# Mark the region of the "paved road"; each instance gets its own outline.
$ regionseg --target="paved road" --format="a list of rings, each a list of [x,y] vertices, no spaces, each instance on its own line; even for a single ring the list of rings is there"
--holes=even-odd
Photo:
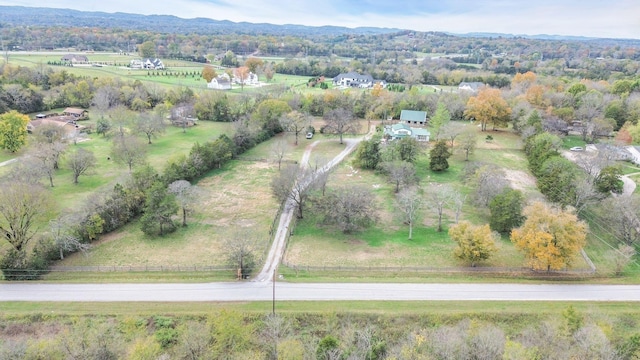
[[[406,300],[529,301],[640,301],[640,285],[585,285],[547,284],[535,285],[513,284],[404,284],[304,283],[305,284],[277,282],[275,287],[276,300],[317,301],[348,300],[360,301],[375,300],[385,300],[402,301]],[[272,282],[236,282],[232,283],[175,284],[45,284],[23,283],[0,284],[0,301],[53,301],[76,302],[176,302],[229,301],[272,301]]]

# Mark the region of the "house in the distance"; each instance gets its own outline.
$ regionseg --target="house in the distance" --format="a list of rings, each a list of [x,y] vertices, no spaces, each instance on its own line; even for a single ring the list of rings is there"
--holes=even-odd
[[[228,75],[227,74],[223,74],[223,75],[215,77],[207,84],[208,89],[224,90],[228,90],[232,89],[231,82]]]
[[[379,80],[374,80],[372,76],[368,74],[360,74],[354,71],[346,73],[342,73],[337,76],[333,78],[333,82],[334,86],[348,87],[367,88],[372,88],[378,82],[383,88],[387,85],[385,81]]]
[[[416,138],[415,139],[420,142],[428,142],[430,139],[430,133],[427,129],[421,128],[411,128],[408,124],[404,123],[400,123],[393,125],[386,125],[384,131],[384,137],[390,141],[402,139],[408,137]]]
[[[259,84],[259,80],[258,75],[253,73],[254,72],[249,72],[245,73],[244,78],[241,72],[242,71],[240,68],[237,68],[233,69],[233,82],[240,85],[257,85]]]
[[[63,116],[68,116],[74,119],[75,120],[83,120],[87,119],[88,114],[88,110],[78,108],[68,107],[63,112]]]
[[[400,121],[401,123],[421,125],[425,125],[426,123],[427,111],[401,110]]]
[[[89,62],[88,56],[83,55],[69,54],[62,56],[61,60],[63,63],[80,64],[80,63],[85,64]]]
[[[458,90],[461,91],[466,91],[474,93],[477,93],[480,89],[481,88],[485,86],[485,84],[480,82],[461,82],[459,85]]]
[[[165,68],[163,63],[160,59],[156,58],[153,59],[149,58],[144,59],[135,59],[130,61],[129,67],[132,69],[143,69],[158,70],[162,70]]]

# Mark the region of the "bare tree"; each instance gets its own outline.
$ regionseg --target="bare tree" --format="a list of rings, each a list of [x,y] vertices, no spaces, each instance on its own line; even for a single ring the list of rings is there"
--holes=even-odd
[[[280,172],[282,162],[288,150],[288,147],[286,142],[284,139],[280,139],[276,141],[271,145],[271,153],[275,160],[278,164],[278,169]]]
[[[147,150],[145,144],[140,139],[135,136],[128,135],[126,136],[119,136],[114,139],[111,151],[111,156],[117,163],[126,164],[131,173],[133,166],[145,163]]]
[[[442,232],[442,220],[444,212],[452,197],[453,190],[450,186],[441,184],[431,184],[428,188],[427,195],[427,202],[434,212],[435,210],[438,220],[437,232]]]
[[[120,137],[124,137],[126,132],[125,130],[128,125],[132,122],[133,117],[133,113],[124,106],[122,105],[118,105],[109,109],[109,115],[111,122],[117,129],[117,133]]]
[[[635,248],[626,244],[619,244],[618,247],[607,252],[606,256],[612,264],[614,268],[614,275],[618,276],[622,275],[626,266],[632,262],[636,252]]]
[[[476,188],[474,196],[474,201],[477,205],[485,207],[489,205],[490,201],[497,195],[503,192],[504,189],[510,185],[506,179],[506,175],[502,169],[491,165],[484,165],[477,169],[474,176],[474,183]]]
[[[226,255],[228,263],[237,269],[239,279],[245,279],[251,272],[256,264],[256,258],[255,260],[257,243],[253,234],[248,231],[238,231],[227,239],[224,244],[224,248],[226,249]]]
[[[280,341],[288,336],[291,330],[291,324],[284,318],[277,314],[268,314],[264,320],[264,327],[262,330],[262,335],[267,346],[272,345],[271,350],[272,351],[271,356],[272,359],[278,359],[278,344]]]
[[[72,228],[73,224],[72,218],[68,217],[60,217],[50,221],[49,224],[50,233],[55,246],[58,248],[61,260],[63,260],[65,252],[69,253],[70,252],[80,251],[84,253],[91,248],[90,244],[81,242],[80,238],[75,234]]]
[[[48,177],[51,188],[54,187],[53,177],[55,173],[56,165],[63,148],[67,147],[62,143],[56,142],[54,143],[36,143],[28,154],[33,160],[33,165],[38,167],[42,174]]]
[[[177,203],[181,207],[182,211],[182,226],[187,226],[187,214],[193,211],[193,205],[197,202],[201,192],[197,186],[193,185],[188,181],[184,180],[177,180],[168,185],[168,189],[170,193],[175,194]]]
[[[595,187],[592,180],[591,180],[583,176],[573,180],[574,187],[571,193],[572,197],[570,205],[572,205],[576,210],[578,214],[583,211],[586,207],[603,199],[605,195],[598,191]]]
[[[455,219],[455,220],[456,225],[459,221],[459,218],[461,214],[463,207],[467,197],[467,195],[457,192],[453,191],[451,199],[451,204],[453,207]]]
[[[274,195],[279,201],[285,201],[289,200],[293,202],[297,209],[297,216],[299,219],[303,218],[303,210],[307,201],[311,186],[312,178],[312,174],[310,170],[305,168],[304,169],[292,164],[284,168],[272,179],[271,188]]]
[[[71,170],[73,175],[73,183],[78,185],[78,180],[79,176],[87,173],[90,169],[94,168],[96,164],[96,160],[95,156],[92,151],[81,148],[77,148],[76,151],[68,155],[66,163]]]
[[[602,94],[594,90],[583,95],[580,99],[578,108],[576,111],[576,115],[582,122],[581,128],[581,133],[583,141],[589,140],[593,137],[593,133],[596,125],[595,120],[600,118],[603,116],[604,108],[604,102]]]
[[[203,358],[208,350],[211,339],[210,329],[208,325],[199,321],[190,321],[185,324],[184,327],[180,333],[179,339],[176,345],[176,356],[181,359],[192,360],[198,360]]]
[[[119,101],[119,90],[115,87],[110,85],[106,85],[101,87],[97,89],[94,95],[93,102],[94,105],[100,115],[100,118],[103,119],[110,109],[117,105]]]
[[[279,120],[281,126],[285,131],[293,133],[295,137],[295,145],[298,145],[298,138],[300,133],[305,131],[309,126],[311,122],[309,116],[303,113],[297,111],[293,111],[282,115]]]
[[[135,121],[134,128],[137,133],[144,134],[147,138],[148,144],[152,144],[152,138],[156,138],[157,136],[165,131],[166,125],[162,115],[154,112],[143,112]]]
[[[465,155],[465,161],[469,161],[469,155],[473,153],[477,145],[478,138],[477,137],[477,133],[473,130],[467,130],[461,133],[459,144],[460,147],[463,151]]]
[[[406,188],[398,193],[397,198],[398,207],[404,216],[404,222],[409,224],[409,234],[408,239],[412,240],[413,225],[418,219],[418,215],[421,209],[422,205],[422,199],[416,188]]]
[[[352,111],[344,108],[338,108],[329,111],[325,114],[324,118],[327,123],[327,130],[334,133],[339,135],[340,139],[340,144],[343,144],[343,135],[349,133],[356,134],[358,129],[358,124],[356,120]]]
[[[439,135],[441,139],[446,139],[450,141],[450,147],[453,148],[455,139],[464,131],[464,124],[454,121],[450,121],[440,129]]]
[[[377,210],[374,197],[369,189],[359,186],[348,186],[338,188],[316,201],[315,205],[324,219],[324,223],[335,225],[344,233],[351,233],[369,225],[373,223],[377,217]]]
[[[608,224],[610,229],[616,236],[627,244],[632,246],[638,243],[640,239],[640,198],[636,197],[620,196],[610,197],[600,202],[598,209],[604,222]]]
[[[411,185],[417,181],[415,166],[413,164],[406,161],[389,161],[381,164],[380,167],[387,175],[390,182],[395,184],[395,193],[398,193],[400,190],[400,185]]]

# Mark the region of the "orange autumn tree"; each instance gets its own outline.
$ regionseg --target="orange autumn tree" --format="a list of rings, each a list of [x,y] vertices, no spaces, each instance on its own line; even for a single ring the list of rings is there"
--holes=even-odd
[[[509,120],[510,122],[511,109],[501,94],[499,89],[488,88],[486,87],[479,91],[477,96],[469,98],[466,109],[464,112],[465,117],[469,119],[474,119],[480,122],[482,131],[486,131],[487,124],[492,123],[494,128],[507,127]]]
[[[575,257],[584,245],[588,229],[587,224],[579,220],[573,212],[566,211],[540,202],[536,202],[525,208],[523,212],[526,217],[525,223],[519,228],[513,230],[511,234],[511,240],[517,248],[523,251],[527,260],[527,264],[536,270],[558,270],[570,266]]]
[[[217,74],[213,66],[209,65],[207,65],[203,67],[202,74],[201,73],[202,78],[206,80],[208,84],[209,83],[210,83],[213,78],[217,77]]]

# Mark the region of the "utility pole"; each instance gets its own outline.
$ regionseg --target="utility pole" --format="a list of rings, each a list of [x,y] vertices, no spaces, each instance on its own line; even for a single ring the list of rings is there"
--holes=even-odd
[[[275,315],[275,293],[276,275],[276,270],[275,268],[273,273],[272,288],[273,286],[272,293],[272,314]]]

